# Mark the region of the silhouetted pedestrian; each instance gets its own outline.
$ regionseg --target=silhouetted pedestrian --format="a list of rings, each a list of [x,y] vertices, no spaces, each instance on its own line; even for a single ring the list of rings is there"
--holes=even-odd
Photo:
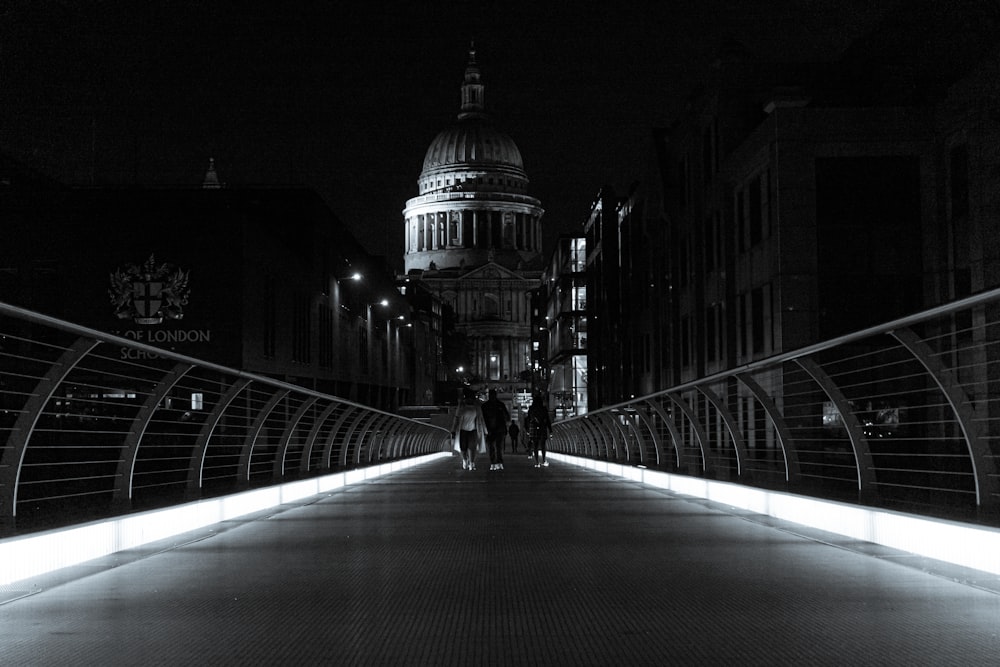
[[[518,440],[520,433],[520,429],[518,425],[512,419],[508,429],[508,433],[511,439],[512,449],[512,453],[517,453]]]
[[[527,419],[528,438],[535,460],[535,467],[549,466],[546,460],[546,443],[551,433],[551,423],[546,406],[540,396],[536,396],[528,410]]]
[[[485,424],[480,402],[476,399],[475,394],[470,388],[465,388],[463,392],[463,398],[458,407],[453,431],[458,432],[463,469],[468,470],[474,470],[477,450],[485,439]]]
[[[481,406],[485,424],[487,444],[491,463],[490,471],[503,469],[503,447],[507,432],[507,427],[510,417],[508,409],[497,397],[496,389],[490,389],[488,393],[488,400]]]

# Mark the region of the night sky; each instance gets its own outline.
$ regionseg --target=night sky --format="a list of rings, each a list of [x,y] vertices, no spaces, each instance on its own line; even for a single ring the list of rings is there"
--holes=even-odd
[[[509,134],[521,150],[533,195],[542,200],[547,237],[580,227],[599,188],[606,183],[623,187],[648,173],[650,129],[674,120],[693,86],[702,79],[723,37],[732,35],[764,60],[822,60],[834,57],[893,3],[870,0],[691,0],[584,4],[531,2],[370,3],[321,2],[89,1],[16,0],[0,5],[0,151],[68,184],[200,185],[211,156],[223,181],[232,185],[305,185],[315,188],[369,250],[401,265],[403,204],[413,196],[426,149],[436,134],[455,120],[470,40],[474,40],[486,90],[486,102],[499,128]]]

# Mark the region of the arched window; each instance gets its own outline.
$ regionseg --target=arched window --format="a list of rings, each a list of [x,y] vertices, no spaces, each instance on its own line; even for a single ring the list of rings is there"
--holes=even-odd
[[[483,302],[483,314],[486,319],[500,319],[500,302],[498,296],[491,294],[485,294]]]

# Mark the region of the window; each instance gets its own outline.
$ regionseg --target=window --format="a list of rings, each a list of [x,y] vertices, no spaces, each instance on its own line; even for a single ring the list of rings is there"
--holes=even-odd
[[[690,246],[689,237],[685,236],[679,239],[678,250],[679,255],[678,260],[678,279],[680,288],[688,285],[690,270]]]
[[[969,217],[969,176],[968,151],[965,145],[952,147],[950,152],[949,165],[949,185],[951,204],[951,219]]]
[[[734,228],[735,232],[736,250],[739,254],[747,250],[746,239],[745,196],[744,189],[739,189],[735,192],[734,199],[734,212],[735,220]]]
[[[677,168],[677,194],[678,204],[680,208],[686,207],[688,201],[687,192],[688,183],[687,182],[687,164],[685,159],[681,159],[678,163]]]
[[[761,190],[762,186],[762,180],[759,174],[749,184],[748,210],[750,245],[752,247],[761,241],[763,237],[762,194]]]
[[[718,214],[717,212],[711,216],[706,221],[704,238],[705,256],[705,267],[707,271],[712,271],[716,269],[718,265]]]
[[[751,293],[751,325],[752,349],[754,354],[758,354],[764,352],[765,347],[764,342],[764,298],[762,288],[754,288]]]
[[[503,246],[509,248],[514,248],[514,219],[512,214],[506,213],[503,220]]]
[[[486,294],[483,302],[484,308],[484,317],[488,319],[499,319],[499,299],[494,295]]]
[[[360,369],[363,374],[368,374],[370,369],[369,350],[369,345],[368,332],[365,324],[362,324],[359,328],[358,340]]]
[[[294,298],[292,324],[293,328],[292,335],[292,362],[309,363],[311,355],[310,344],[311,327],[310,322],[310,302],[308,294],[300,293]]]
[[[704,127],[702,141],[702,159],[703,185],[708,186],[711,180],[714,169],[713,161],[714,153],[712,144],[713,138],[712,125]]]
[[[322,305],[319,311],[319,365],[324,368],[332,368],[334,360],[334,342],[333,338],[334,334],[333,329],[334,314],[332,308],[326,305]]]
[[[749,354],[749,347],[748,340],[750,333],[746,324],[747,320],[746,316],[747,298],[745,292],[737,295],[736,311],[735,315],[736,337],[738,349],[736,351],[738,357],[743,357]]]
[[[273,358],[276,352],[277,326],[277,305],[275,279],[272,274],[265,278],[263,294],[263,306],[261,310],[263,319],[263,356],[267,358]]]
[[[681,363],[682,369],[691,366],[690,341],[690,318],[685,317],[680,320],[680,343]]]
[[[719,346],[719,324],[721,308],[719,304],[712,304],[706,311],[706,326],[705,330],[706,350],[706,359],[710,362],[715,362],[718,358]]]

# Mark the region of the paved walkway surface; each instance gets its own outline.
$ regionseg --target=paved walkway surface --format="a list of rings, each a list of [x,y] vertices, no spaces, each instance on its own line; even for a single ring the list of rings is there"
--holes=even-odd
[[[983,665],[1000,663],[1000,587],[995,578],[770,522],[558,462],[536,470],[523,455],[506,454],[506,471],[462,471],[457,458],[442,460],[253,517],[0,590],[0,665]]]

